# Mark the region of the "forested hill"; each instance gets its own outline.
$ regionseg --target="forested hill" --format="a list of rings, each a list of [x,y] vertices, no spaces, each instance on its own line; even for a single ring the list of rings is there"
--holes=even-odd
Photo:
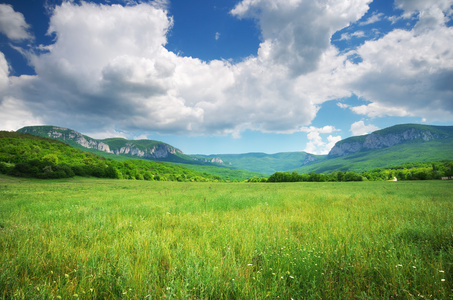
[[[338,157],[345,156],[363,151],[375,150],[387,148],[403,144],[410,144],[412,145],[421,144],[429,142],[437,142],[440,144],[449,144],[453,138],[453,126],[436,126],[416,124],[400,124],[380,130],[374,132],[366,135],[351,137],[338,142],[334,146],[329,153],[329,157]]]
[[[0,173],[15,176],[41,178],[66,178],[76,176],[91,176],[105,178],[116,178],[150,180],[193,181],[219,181],[220,177],[202,173],[182,167],[158,162],[139,160],[116,161],[74,148],[60,141],[23,133],[0,131]]]
[[[184,163],[199,163],[191,157],[185,154],[180,150],[168,144],[159,141],[151,140],[127,140],[123,138],[111,138],[98,140],[71,129],[55,126],[30,126],[19,129],[17,132],[30,134],[53,139],[63,142],[73,147],[98,154],[108,153],[112,155],[123,156],[130,158],[139,158],[157,161],[175,162]]]

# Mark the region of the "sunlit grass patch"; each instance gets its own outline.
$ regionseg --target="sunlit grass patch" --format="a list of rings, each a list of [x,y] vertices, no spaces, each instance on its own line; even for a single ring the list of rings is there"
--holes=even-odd
[[[453,249],[452,201],[453,187],[450,182],[396,182],[257,184],[151,182],[79,179],[59,181],[12,180],[1,176],[0,187],[0,289],[4,298],[139,298],[226,299],[273,298],[289,299],[312,298],[404,298],[421,297],[442,299],[452,296]]]

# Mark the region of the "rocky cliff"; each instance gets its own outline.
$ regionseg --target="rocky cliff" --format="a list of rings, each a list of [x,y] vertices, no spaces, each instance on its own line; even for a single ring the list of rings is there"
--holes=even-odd
[[[71,129],[53,126],[31,126],[22,128],[18,132],[31,134],[56,139],[69,144],[77,144],[85,148],[97,150],[118,155],[123,154],[149,159],[164,159],[169,157],[170,155],[183,154],[180,150],[161,142],[147,140],[137,141],[130,141],[123,138],[99,140],[91,138]]]
[[[329,153],[329,157],[338,157],[347,155],[362,151],[385,148],[408,142],[427,142],[438,139],[445,139],[453,136],[453,127],[449,126],[442,127],[440,126],[432,126],[412,124],[407,124],[405,125],[398,125],[374,132],[363,136],[353,137],[337,142]]]

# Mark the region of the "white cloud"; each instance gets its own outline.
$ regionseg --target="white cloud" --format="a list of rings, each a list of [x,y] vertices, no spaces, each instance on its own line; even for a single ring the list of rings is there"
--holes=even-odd
[[[278,64],[289,69],[294,76],[305,74],[316,70],[323,54],[330,46],[330,39],[333,33],[360,19],[368,9],[369,0],[339,1],[280,0],[243,0],[232,10],[232,14],[241,18],[255,18],[260,26],[264,41],[259,48],[260,57],[266,64]]]
[[[354,136],[356,136],[368,134],[377,130],[379,130],[380,129],[376,126],[371,124],[367,125],[365,125],[364,121],[359,121],[354,123],[353,123],[350,128],[350,130]]]
[[[440,10],[444,11],[448,14],[452,14],[453,10],[452,5],[453,5],[453,1],[449,0],[435,0],[431,1],[419,0],[395,0],[395,6],[403,10],[408,13],[412,13],[418,11],[420,12],[428,10],[435,7],[440,9]]]
[[[364,115],[374,118],[376,117],[393,116],[401,117],[408,116],[412,115],[403,108],[399,108],[394,106],[381,106],[379,103],[375,102],[367,105],[355,106],[349,106],[350,110],[357,114]]]
[[[350,105],[344,103],[338,102],[337,101],[337,106],[341,108],[345,109],[350,107]]]
[[[13,98],[9,97],[5,97],[1,103],[0,101],[0,110],[1,130],[13,131],[25,126],[42,125],[44,124],[40,118],[36,116],[28,109],[27,104],[18,99]]]
[[[440,7],[430,3],[427,10],[420,11],[418,22],[412,30],[395,29],[378,40],[368,41],[356,49],[356,53],[364,60],[358,64],[345,64],[344,72],[345,84],[357,95],[372,103],[370,104],[351,108],[354,112],[372,117],[391,116],[423,116],[430,120],[447,121],[453,119],[453,85],[453,53],[450,48],[453,43],[453,28],[445,25],[445,19],[438,14]],[[432,15],[431,21],[427,23],[428,15]]]
[[[254,4],[246,1],[239,4],[232,13],[238,17],[256,17],[262,29],[264,39],[257,55],[235,64],[217,60],[205,62],[195,58],[180,56],[165,49],[167,34],[173,23],[165,11],[153,4],[141,4],[133,6],[101,5],[83,2],[79,6],[66,2],[54,9],[48,33],[55,33],[56,42],[46,48],[48,52],[41,54],[27,53],[37,73],[34,77],[19,77],[14,80],[9,94],[21,99],[46,123],[59,124],[87,131],[94,127],[111,130],[113,124],[122,131],[152,131],[164,133],[205,134],[232,134],[239,137],[241,131],[249,129],[265,132],[291,133],[312,122],[322,102],[351,94],[340,86],[341,81],[335,69],[344,63],[337,50],[329,44],[330,35],[350,22],[358,19],[367,11],[369,0],[358,0],[341,5],[336,2],[315,4],[311,1],[279,1],[276,10],[272,1],[262,1]],[[247,9],[240,12],[237,8],[242,6]],[[299,13],[308,18],[304,21]]]
[[[4,55],[1,51],[0,53],[0,96],[2,95],[2,91],[5,90],[9,83],[9,77],[8,79],[9,73],[9,67]],[[1,102],[1,97],[0,99],[0,104]]]
[[[215,40],[219,40],[221,35],[219,32],[216,32],[215,35]]]
[[[360,26],[363,26],[375,23],[381,21],[383,19],[384,15],[383,13],[373,13],[367,20],[359,23]]]
[[[18,12],[15,12],[12,6],[7,4],[0,4],[0,32],[6,35],[10,39],[16,41],[26,40],[33,39],[33,36],[29,32],[29,25],[25,21],[23,14]]]
[[[365,37],[365,35],[364,31],[356,31],[358,32],[349,33],[345,33],[341,34],[341,36],[339,40],[349,40],[353,38],[353,37],[360,38]]]
[[[25,52],[36,71],[36,76],[7,77],[7,62],[0,57],[0,86],[7,84],[7,97],[20,101],[24,105],[14,108],[26,107],[25,114],[47,124],[61,125],[88,132],[95,128],[100,132],[154,131],[159,133],[204,134],[230,134],[237,136],[246,129],[267,132],[291,133],[306,129],[324,102],[347,97],[353,93],[366,100],[369,104],[354,107],[345,105],[339,106],[370,117],[391,116],[422,116],[430,120],[451,120],[453,111],[451,83],[453,79],[452,29],[444,25],[449,13],[445,5],[416,6],[419,12],[417,25],[412,31],[394,30],[380,39],[366,42],[353,51],[341,53],[330,42],[333,33],[361,19],[368,9],[369,0],[334,1],[284,0],[242,0],[230,13],[239,18],[254,18],[261,28],[262,42],[256,55],[234,64],[227,61],[214,60],[209,62],[176,54],[165,49],[167,34],[174,23],[165,10],[167,0],[128,6],[95,4],[83,2],[79,5],[65,2],[53,10],[49,31],[57,36],[54,44],[39,46],[48,52]],[[323,154],[338,137],[330,135],[327,140],[320,135],[334,132],[333,128],[307,129],[313,152]],[[359,63],[350,63],[348,55],[357,55],[363,60]],[[408,11],[414,7],[402,0],[398,4]],[[344,38],[365,36],[364,31],[358,31]],[[364,22],[376,21],[383,16],[376,14]]]
[[[335,132],[340,131],[333,126],[325,126],[321,128],[317,128],[312,126],[308,127],[303,127],[299,130],[307,133],[307,137],[308,141],[304,150],[305,152],[314,154],[323,155],[328,154],[335,144],[337,142],[341,140],[341,136],[335,136],[329,135],[326,142],[320,134],[327,134]]]

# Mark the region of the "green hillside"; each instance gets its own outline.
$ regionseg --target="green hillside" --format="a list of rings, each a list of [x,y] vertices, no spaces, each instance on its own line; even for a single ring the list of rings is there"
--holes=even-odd
[[[437,126],[417,124],[401,124],[375,131],[372,134],[377,135],[383,137],[391,135],[394,136],[402,136],[406,135],[411,132],[420,133],[424,133],[430,136],[436,136],[440,139],[449,138],[453,138],[453,126]],[[354,143],[358,143],[363,144],[368,136],[371,134],[367,134],[368,135],[355,136],[347,138],[338,142],[337,142],[335,146],[339,146],[343,144]],[[405,143],[422,143],[425,141],[418,139],[413,140],[415,141],[405,141]]]
[[[269,175],[261,173],[245,170],[237,169],[226,166],[218,165],[220,166],[211,165],[189,164],[184,164],[176,163],[176,164],[184,167],[190,169],[203,173],[206,173],[221,177],[222,179],[230,181],[243,181],[254,177],[265,178]]]
[[[217,176],[200,172],[179,166],[158,162],[137,159],[124,161],[119,161],[105,158],[89,152],[82,151],[57,140],[21,133],[0,131],[0,173],[21,177],[48,178],[66,178],[76,176],[90,176],[102,178],[108,178],[171,181],[217,181],[222,179]]]
[[[311,172],[320,173],[329,173],[335,171],[351,171],[358,172],[404,164],[405,163],[449,160],[453,160],[453,138],[440,139],[427,142],[414,141],[385,148],[357,152],[343,157],[329,158],[314,164],[294,169],[300,173],[307,173]]]
[[[155,147],[162,147],[170,149],[174,149],[173,153],[169,153],[167,157],[154,158],[146,157],[146,159],[156,161],[176,162],[185,163],[195,163],[191,157],[182,153],[180,150],[160,141],[150,140],[127,140],[123,138],[118,138],[96,139],[89,137],[71,129],[55,126],[27,126],[16,131],[22,133],[27,133],[43,137],[55,139],[65,143],[75,148],[90,152],[109,158],[116,159],[114,156],[123,156],[123,158],[119,157],[118,160],[141,158],[134,155],[123,153],[115,154],[100,150],[98,146],[104,144],[109,146],[110,152],[120,152],[120,148],[127,148],[127,147],[146,152]],[[90,146],[81,145],[81,140],[85,140]]]
[[[199,172],[213,174],[229,180],[242,180],[254,177],[261,177],[278,172],[291,171],[295,170],[301,173],[329,173],[335,171],[348,171],[361,172],[378,168],[389,167],[406,163],[449,160],[453,159],[453,126],[434,126],[415,124],[401,124],[373,132],[372,134],[347,138],[337,143],[328,155],[314,155],[303,152],[289,152],[273,154],[257,153],[234,154],[198,155],[186,155],[176,148],[162,142],[150,140],[128,140],[121,138],[111,138],[100,140],[94,139],[70,129],[52,126],[39,126],[25,127],[18,132],[28,132],[39,136],[48,137],[61,141],[81,150],[88,151],[112,160],[121,161],[133,159],[143,159],[169,162],[195,170]],[[141,156],[137,155],[142,150]]]
[[[209,159],[214,158],[220,158],[227,164],[231,164],[230,166],[234,168],[260,173],[266,174],[268,175],[278,171],[285,171],[294,169],[300,166],[313,163],[317,161],[321,161],[325,158],[322,156],[318,156],[306,153],[307,152],[287,152],[283,153],[272,154],[258,153],[236,154],[201,155],[192,155],[197,158],[205,158]]]

